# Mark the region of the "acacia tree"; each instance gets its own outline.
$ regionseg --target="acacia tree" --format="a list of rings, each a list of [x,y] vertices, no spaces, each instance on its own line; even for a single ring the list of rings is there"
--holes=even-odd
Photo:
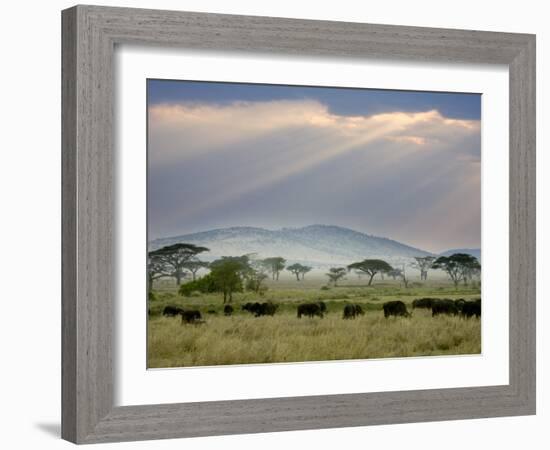
[[[462,279],[466,285],[467,281],[467,274],[469,270],[480,269],[481,267],[477,259],[471,255],[462,253],[457,253],[446,257],[448,256],[441,256],[434,261],[432,268],[436,269],[440,269],[446,272],[453,282],[456,288]]]
[[[471,260],[463,263],[462,268],[462,279],[465,286],[471,280],[474,275],[479,275],[481,270],[481,266],[479,262],[473,255]]]
[[[392,267],[385,261],[377,259],[365,259],[364,261],[358,262],[353,263],[347,266],[348,271],[353,270],[357,270],[362,272],[368,275],[369,279],[368,286],[370,286],[375,275],[380,272],[388,272],[392,270]]]
[[[157,258],[155,259],[164,266],[166,273],[175,278],[178,287],[185,275],[186,264],[196,256],[196,255],[209,250],[208,248],[185,243],[179,243],[163,247],[155,251],[149,252],[149,257]]]
[[[148,259],[147,272],[148,280],[147,285],[149,297],[152,291],[153,282],[158,279],[169,276],[166,269],[165,265],[162,263],[158,257],[149,255]]]
[[[305,274],[311,271],[312,269],[312,267],[306,266],[302,266],[301,275],[301,279],[304,280]]]
[[[342,267],[333,267],[331,268],[330,268],[328,273],[325,274],[327,275],[329,279],[329,283],[333,283],[335,287],[337,286],[337,282],[344,277],[347,271],[346,268]]]
[[[401,277],[402,277],[403,273],[403,272],[401,269],[397,268],[393,268],[393,269],[387,272],[387,275],[393,278],[393,280],[396,280],[396,278]]]
[[[223,258],[213,261],[210,265],[210,276],[214,283],[216,291],[223,293],[223,303],[231,303],[233,298],[233,293],[242,291],[242,274],[249,268],[245,266],[245,263],[248,267],[248,258],[244,259],[241,257],[221,257]]]
[[[272,279],[278,281],[280,272],[285,268],[286,260],[281,257],[270,257],[272,258],[267,258],[263,260],[263,264],[272,274]]]
[[[431,269],[437,257],[431,256],[425,256],[423,257],[414,257],[415,261],[410,265],[420,271],[420,277],[422,281],[426,281],[427,279],[428,270]]]
[[[287,267],[286,269],[291,272],[296,276],[296,280],[299,281],[304,279],[304,275],[312,269],[311,267],[305,266],[298,263],[296,263],[292,265]]]
[[[207,268],[209,267],[209,263],[204,261],[202,261],[196,258],[193,258],[184,264],[185,269],[187,269],[192,275],[192,280],[195,281],[196,279],[196,275],[199,270],[203,268]]]

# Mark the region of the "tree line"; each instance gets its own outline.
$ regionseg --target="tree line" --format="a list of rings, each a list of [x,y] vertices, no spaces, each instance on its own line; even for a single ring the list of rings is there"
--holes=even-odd
[[[267,289],[265,282],[268,278],[278,282],[280,273],[285,269],[293,274],[298,282],[304,279],[305,275],[312,270],[312,267],[297,263],[287,266],[285,257],[271,257],[263,259],[255,259],[253,254],[233,257],[225,256],[211,262],[202,261],[197,256],[210,250],[206,247],[183,243],[179,243],[160,248],[148,253],[148,291],[151,296],[153,281],[168,277],[174,279],[181,295],[189,295],[195,291],[204,292],[218,292],[223,294],[224,303],[231,303],[234,292],[241,292],[245,289],[263,295]],[[411,267],[420,271],[421,280],[427,280],[429,269],[440,269],[447,273],[456,287],[461,281],[465,284],[480,273],[481,267],[479,261],[469,254],[457,253],[450,256],[435,257],[431,256],[415,257]],[[386,261],[379,259],[366,259],[362,261],[352,263],[344,267],[331,267],[326,275],[330,284],[336,285],[351,271],[368,277],[368,286],[372,284],[374,278],[377,274],[390,276],[394,279],[401,279],[407,288],[409,280],[404,267],[400,268],[393,267]],[[209,273],[199,278],[197,274],[200,269],[209,269]],[[191,280],[183,285],[181,281],[190,276]]]

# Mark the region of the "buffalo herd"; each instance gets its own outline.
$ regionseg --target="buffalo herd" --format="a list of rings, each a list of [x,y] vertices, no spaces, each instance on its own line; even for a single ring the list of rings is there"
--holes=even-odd
[[[449,299],[422,298],[413,301],[412,305],[412,309],[423,308],[431,310],[433,316],[441,315],[441,314],[457,316],[458,315],[465,318],[469,318],[474,316],[477,318],[481,317],[481,299],[477,299],[472,301],[467,301],[462,299],[453,300]]]
[[[463,318],[481,317],[481,299],[469,300],[460,299],[456,300],[432,298],[422,298],[412,301],[412,309],[426,309],[431,311],[432,317],[442,315],[459,316]],[[182,324],[199,324],[204,323],[199,310],[185,310],[180,307],[169,305],[164,307],[162,314],[168,317],[174,317],[180,315]],[[267,316],[274,316],[279,305],[269,302],[249,302],[241,306],[241,310],[251,313],[254,317]],[[323,301],[297,304],[297,318],[304,316],[311,318],[317,317],[323,318],[327,311],[326,305]],[[384,318],[392,316],[401,317],[411,317],[412,315],[407,309],[405,303],[399,300],[383,303]],[[343,319],[354,319],[365,314],[363,308],[360,304],[345,304],[343,311]],[[223,310],[224,316],[233,316],[234,308],[230,305],[225,305]],[[216,314],[216,310],[208,310],[208,314]]]

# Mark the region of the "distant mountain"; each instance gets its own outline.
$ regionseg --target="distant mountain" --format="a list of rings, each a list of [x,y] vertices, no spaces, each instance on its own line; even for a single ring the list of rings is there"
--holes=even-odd
[[[456,253],[463,253],[471,255],[475,257],[480,261],[481,261],[481,249],[477,248],[461,248],[457,249],[453,249],[447,250],[439,254],[439,256],[449,256]]]
[[[297,262],[315,267],[322,267],[330,265],[345,265],[367,258],[377,258],[384,259],[391,263],[404,262],[416,256],[430,255],[430,253],[387,238],[373,236],[342,227],[326,225],[313,225],[300,228],[285,228],[277,230],[249,227],[236,227],[217,229],[178,236],[158,239],[149,242],[149,251],[168,245],[184,242],[208,247],[210,251],[201,255],[201,259],[211,260],[224,256],[233,256],[254,253],[260,258],[275,256],[281,256],[291,263]]]

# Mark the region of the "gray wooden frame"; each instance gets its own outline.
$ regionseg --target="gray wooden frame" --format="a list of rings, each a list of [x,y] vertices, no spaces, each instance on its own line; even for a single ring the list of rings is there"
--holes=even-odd
[[[365,425],[535,414],[535,35],[319,21],[87,6],[76,6],[62,12],[62,205],[63,209],[62,282],[62,438],[78,443],[87,443],[357,426]],[[510,205],[510,342],[510,384],[498,386],[246,400],[114,407],[112,366],[114,273],[113,252],[113,157],[113,54],[115,45],[128,43],[200,49],[343,58],[380,58],[400,60],[504,64],[509,68],[510,96]]]

